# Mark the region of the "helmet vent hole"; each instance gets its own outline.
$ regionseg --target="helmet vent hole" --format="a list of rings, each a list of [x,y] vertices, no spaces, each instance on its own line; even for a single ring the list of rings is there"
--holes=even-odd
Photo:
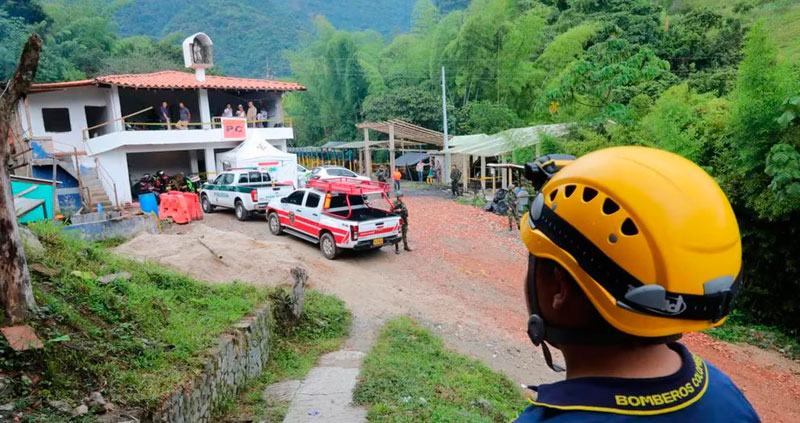
[[[550,193],[550,200],[553,201],[554,201],[557,195],[558,191],[558,188]]]
[[[598,192],[598,191],[592,188],[586,187],[585,187],[583,191],[582,198],[584,202],[589,202],[597,196]]]
[[[631,236],[635,235],[639,233],[638,229],[634,222],[629,218],[626,218],[621,227],[621,231],[624,235]]]
[[[568,198],[573,194],[576,189],[576,185],[569,185],[565,187],[565,197]]]
[[[613,214],[619,210],[620,206],[612,200],[610,198],[606,198],[604,201],[602,208],[604,214],[609,215]]]

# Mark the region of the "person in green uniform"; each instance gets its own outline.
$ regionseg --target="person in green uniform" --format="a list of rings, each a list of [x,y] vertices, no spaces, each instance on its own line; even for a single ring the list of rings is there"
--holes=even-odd
[[[396,193],[396,200],[391,211],[401,217],[401,229],[403,246],[405,251],[412,251],[408,245],[407,239],[408,225],[408,210],[403,200],[403,196],[402,192],[398,191]],[[399,248],[400,240],[395,245],[395,253],[400,254]]]
[[[451,182],[451,186],[452,192],[454,197],[461,195],[460,187],[461,183],[461,179],[462,175],[460,170],[454,165],[453,166],[450,174]]]
[[[508,189],[505,199],[508,208],[507,212],[509,228],[509,232],[513,230],[515,223],[518,230],[520,227],[520,219],[519,214],[517,210],[518,206],[518,200],[516,190],[517,189],[515,185],[511,184]]]

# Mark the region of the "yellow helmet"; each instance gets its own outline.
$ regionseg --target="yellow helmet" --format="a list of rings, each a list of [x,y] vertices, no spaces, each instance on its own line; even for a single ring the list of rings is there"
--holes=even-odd
[[[665,151],[642,147],[615,147],[588,154],[570,163],[560,163],[558,171],[544,160],[538,163],[539,168],[551,169],[539,193],[534,201],[521,229],[522,238],[532,256],[550,259],[561,265],[575,280],[604,319],[617,330],[636,337],[667,337],[690,331],[697,331],[722,324],[732,307],[733,300],[741,283],[741,242],[737,222],[728,200],[715,181],[699,167],[687,159]]]

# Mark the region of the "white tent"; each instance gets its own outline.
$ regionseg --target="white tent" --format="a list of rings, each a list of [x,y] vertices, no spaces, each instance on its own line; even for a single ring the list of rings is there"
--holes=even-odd
[[[221,162],[223,169],[253,167],[269,173],[273,181],[280,182],[291,182],[297,186],[297,159],[295,154],[288,153],[281,151],[270,144],[267,140],[263,139],[248,138],[238,146],[231,150],[217,155],[217,160]]]

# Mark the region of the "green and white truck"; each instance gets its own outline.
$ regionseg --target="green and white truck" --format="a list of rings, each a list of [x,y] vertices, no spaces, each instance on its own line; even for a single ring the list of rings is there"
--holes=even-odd
[[[200,191],[200,202],[205,213],[212,213],[217,208],[231,208],[235,210],[236,217],[241,221],[247,220],[253,213],[264,213],[266,207],[270,200],[283,197],[293,192],[295,187],[291,184],[274,182],[268,172],[260,171],[256,168],[249,168],[225,171],[219,174],[212,182],[204,184]]]

